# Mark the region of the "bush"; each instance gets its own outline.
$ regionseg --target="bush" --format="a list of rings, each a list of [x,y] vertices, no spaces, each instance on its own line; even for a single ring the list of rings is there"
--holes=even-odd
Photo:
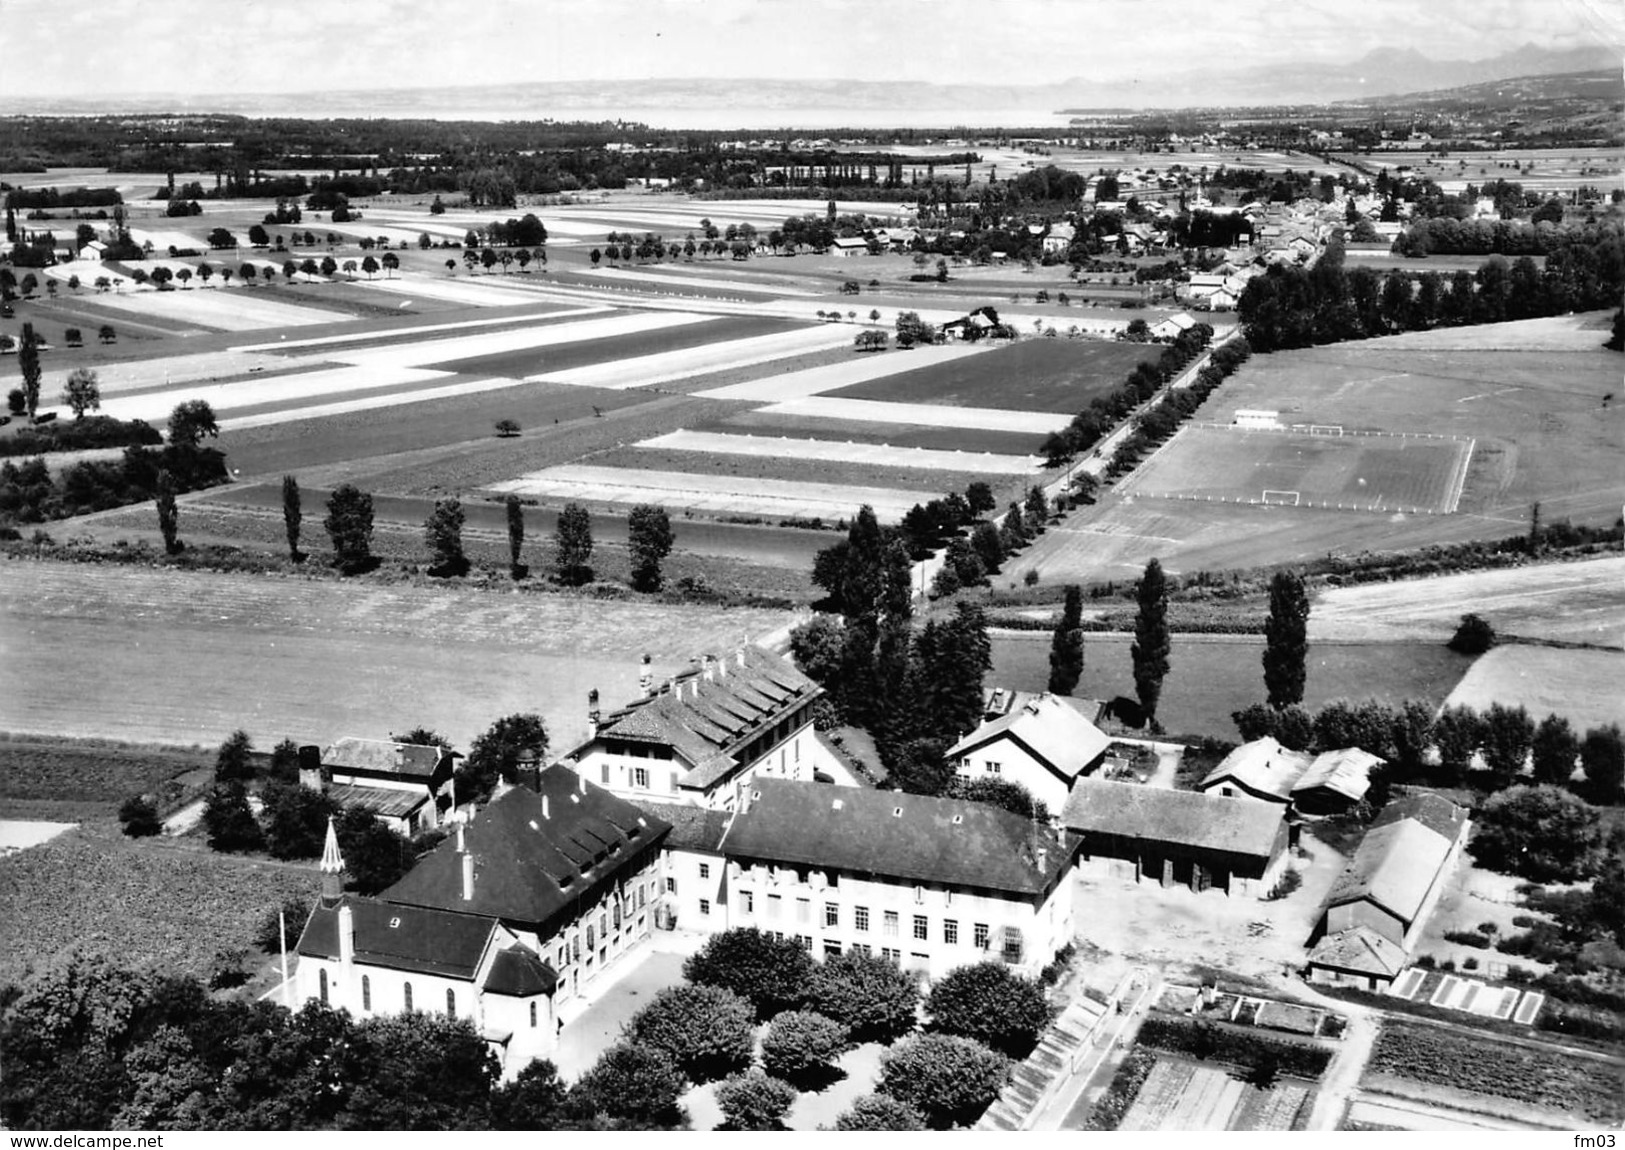
[[[1572,882],[1589,877],[1595,866],[1597,848],[1601,841],[1598,811],[1565,789],[1551,786],[1518,786],[1496,793],[1483,804],[1470,848],[1480,865],[1538,881]]]
[[[762,1040],[763,1065],[768,1074],[793,1082],[825,1070],[850,1046],[846,1027],[824,1015],[808,1011],[787,1011],[775,1016]]]
[[[1294,867],[1288,867],[1282,874],[1276,883],[1266,895],[1265,899],[1269,901],[1284,899],[1300,888],[1302,884],[1302,873]]]
[[[915,1029],[920,992],[918,977],[884,958],[853,950],[827,959],[813,970],[806,992],[807,1007],[845,1026],[854,1042],[892,1042]]]
[[[850,1109],[837,1118],[834,1129],[838,1131],[916,1131],[926,1129],[924,1117],[915,1107],[884,1094],[869,1094],[856,1099]]]
[[[121,805],[118,814],[124,834],[130,837],[146,837],[158,835],[162,829],[162,825],[153,802],[144,795],[137,795],[128,799]]]
[[[1483,654],[1496,645],[1497,637],[1493,627],[1490,623],[1475,613],[1469,613],[1462,616],[1457,630],[1448,644],[1450,649],[1462,654],[1471,655]]]
[[[796,1099],[797,1091],[789,1084],[756,1070],[728,1078],[717,1085],[715,1093],[717,1102],[725,1117],[728,1129],[746,1131],[783,1130],[782,1118]]]
[[[1039,982],[1044,986],[1049,987],[1054,986],[1065,972],[1076,951],[1076,944],[1070,941],[1057,951],[1054,957],[1042,970],[1039,977]]]
[[[1088,1130],[1116,1130],[1137,1097],[1140,1089],[1157,1061],[1154,1053],[1138,1045],[1131,1049],[1118,1068],[1105,1092],[1090,1111],[1086,1125]]]
[[[1039,982],[1014,974],[1001,962],[989,961],[955,968],[933,987],[924,1004],[937,1032],[975,1039],[1015,1059],[1024,1058],[1031,1052],[1054,1013]]]
[[[663,1051],[685,1075],[698,1084],[714,1080],[749,1066],[754,1048],[752,1008],[747,1001],[731,991],[710,985],[689,985],[664,988],[626,1024],[624,1038],[638,1045]]]
[[[261,920],[254,934],[255,945],[264,953],[274,955],[280,953],[282,942],[282,925],[285,918],[287,930],[287,938],[290,948],[297,944],[304,926],[310,915],[312,908],[309,899],[302,896],[291,896],[278,908],[271,910]]]
[[[931,1129],[941,1129],[973,1124],[996,1098],[1010,1076],[1011,1064],[1007,1057],[973,1040],[945,1034],[928,1034],[911,1037],[888,1051],[881,1060],[880,1091],[920,1111]]]

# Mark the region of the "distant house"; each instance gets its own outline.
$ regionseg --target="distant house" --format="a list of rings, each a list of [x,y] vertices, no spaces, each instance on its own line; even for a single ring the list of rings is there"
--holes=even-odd
[[[848,257],[867,254],[869,250],[869,241],[860,237],[838,238],[833,242],[830,249],[836,256]]]
[[[1292,789],[1291,798],[1294,808],[1301,813],[1308,815],[1332,814],[1347,810],[1364,800],[1371,784],[1371,771],[1385,762],[1381,758],[1362,749],[1352,747],[1324,753],[1317,756]]]
[[[1171,340],[1195,326],[1197,321],[1186,313],[1180,312],[1166,318],[1155,324],[1150,325],[1150,333],[1153,338]]]
[[[590,737],[561,757],[615,794],[628,798],[688,803],[728,810],[741,808],[749,782],[761,775],[856,785],[857,780],[818,738],[812,724],[812,705],[825,692],[787,659],[752,645],[721,657],[705,656],[696,666],[656,688],[645,671],[644,695],[599,721],[595,691],[589,697]]]
[[[1236,748],[1204,778],[1198,789],[1226,796],[1239,796],[1290,806],[1296,812],[1308,815],[1323,815],[1346,811],[1362,801],[1369,789],[1371,771],[1384,760],[1359,748],[1345,748],[1316,755],[1286,750],[1273,738],[1267,736]],[[1236,426],[1268,427],[1263,418],[1276,413],[1237,410]]]
[[[1101,767],[1110,740],[1069,700],[1050,694],[1024,695],[998,689],[988,692],[983,722],[945,752],[962,780],[994,778],[1019,784],[1053,811],[1058,811],[1077,779]],[[1090,706],[1098,714],[1098,703]]]
[[[453,777],[456,755],[437,746],[425,746],[345,736],[319,752],[319,758],[312,764],[311,748],[302,749],[301,783],[322,790],[322,775],[328,777],[327,796],[341,807],[366,809],[405,837],[441,825],[456,809]]]
[[[991,307],[985,306],[974,309],[964,317],[945,322],[940,329],[944,336],[952,336],[963,339],[976,339],[989,334],[1000,324],[996,311]]]
[[[1264,409],[1237,409],[1233,417],[1233,426],[1244,429],[1275,429],[1281,427],[1278,410]],[[1215,774],[1211,773],[1207,778],[1214,778]]]
[[[1068,251],[1075,237],[1075,230],[1072,225],[1065,223],[1056,223],[1051,225],[1042,242],[1043,251],[1047,254],[1063,254]]]
[[[1309,955],[1310,978],[1322,982],[1353,982],[1376,990],[1394,979],[1419,939],[1466,841],[1470,824],[1466,810],[1434,793],[1420,793],[1390,802],[1375,820],[1345,871],[1332,887],[1316,935],[1319,941]]]
[[[99,262],[104,260],[107,247],[105,243],[99,240],[92,240],[79,249],[78,258],[82,260]]]
[[[1273,888],[1285,870],[1290,833],[1283,808],[1268,804],[1241,802],[1213,795],[1090,778],[1080,779],[1065,803],[1061,822],[1080,839],[1080,872],[1131,880],[1147,879],[1163,886],[1184,885],[1196,891],[1214,889],[1237,895],[1261,896]]]
[[[1210,311],[1230,311],[1235,309],[1239,303],[1240,296],[1227,287],[1223,287],[1206,296],[1206,304]]]

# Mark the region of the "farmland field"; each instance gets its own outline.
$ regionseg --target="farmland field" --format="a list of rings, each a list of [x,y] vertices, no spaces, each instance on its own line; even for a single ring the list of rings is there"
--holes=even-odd
[[[855,465],[912,470],[971,472],[1005,476],[1028,476],[1040,468],[1041,461],[1030,455],[997,456],[992,454],[907,448],[881,443],[844,443],[831,439],[697,431],[685,429],[639,442],[636,446],[641,449],[714,454],[753,458],[770,457],[787,462],[796,460],[829,464]]]
[[[1238,736],[1230,714],[1264,698],[1261,637],[1175,635],[1157,718],[1168,732],[1235,740]],[[1411,697],[1437,704],[1453,689],[1473,660],[1450,651],[1441,643],[1310,643],[1304,704],[1312,710],[1330,700],[1377,698],[1394,704]],[[997,632],[992,639],[993,665],[988,684],[1041,692],[1048,681],[1050,636],[1047,632]],[[1085,634],[1085,669],[1074,695],[1105,700],[1134,694],[1129,636]]]
[[[1027,339],[948,366],[923,367],[842,388],[838,397],[845,398],[1064,413],[1069,416],[1119,386],[1137,364],[1154,359],[1161,349],[1152,345],[1091,340]]]
[[[791,411],[758,409],[737,413],[707,424],[692,425],[694,430],[736,432],[751,434],[802,436],[857,443],[881,443],[904,447],[919,447],[931,450],[983,452],[1006,455],[1031,455],[1041,444],[1043,435],[1016,431],[993,430],[971,427],[935,427],[924,424],[897,423],[811,414],[799,415]]]
[[[1543,1044],[1531,1045],[1472,1038],[1456,1032],[1389,1020],[1384,1023],[1367,1065],[1367,1074],[1391,1075],[1470,1094],[1485,1094],[1567,1113],[1580,1122],[1601,1122],[1613,1125],[1625,1117],[1625,1072],[1617,1060],[1568,1053]]]
[[[1537,720],[1552,712],[1567,718],[1580,731],[1610,723],[1625,724],[1625,651],[1573,650],[1509,645],[1496,648],[1482,657],[1449,695],[1449,703],[1485,710],[1493,703],[1526,707]]]
[[[1446,513],[1454,510],[1458,481],[1470,457],[1471,443],[1450,439],[1395,436],[1327,435],[1265,430],[1245,430],[1205,423],[1185,425],[1167,444],[1118,487],[1118,494],[1232,502],[1290,502],[1296,506],[1375,511],[1395,510]]]
[[[1228,1070],[1160,1055],[1118,1128],[1122,1131],[1183,1131],[1248,1130],[1287,1131],[1297,1128],[1299,1118],[1312,1098],[1307,1085],[1286,1081],[1263,1091],[1248,1084]]]
[[[634,697],[641,654],[652,654],[657,675],[670,674],[700,652],[726,650],[789,620],[788,612],[615,602],[555,594],[517,594],[451,589],[14,561],[0,565],[0,730],[210,746],[241,726],[264,746],[286,736],[317,743],[348,734],[371,737],[420,725],[443,731],[461,747],[503,714],[535,710],[544,716],[556,751],[586,734],[584,691],[599,686],[607,703]]]
[[[0,920],[28,927],[0,932],[0,984],[18,981],[76,949],[127,966],[160,968],[165,974],[209,978],[218,952],[242,949],[254,952],[252,939],[261,919],[291,897],[314,898],[320,882],[314,867],[267,863],[124,838],[112,823],[81,827],[44,844],[0,859]]]
[[[133,794],[156,792],[161,785],[189,771],[213,771],[213,753],[205,751],[193,752],[171,747],[146,748],[14,737],[0,740],[0,818],[76,820],[113,817],[119,805]]]

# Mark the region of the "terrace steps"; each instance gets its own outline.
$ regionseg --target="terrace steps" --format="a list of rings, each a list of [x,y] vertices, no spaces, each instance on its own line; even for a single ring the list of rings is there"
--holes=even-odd
[[[1104,1016],[1104,1009],[1092,1001],[1080,1000],[1069,1005],[1040,1036],[1039,1042],[1027,1059],[1013,1069],[1010,1081],[976,1126],[980,1130],[1022,1130],[1048,1096],[1053,1087],[1071,1072],[1073,1053],[1087,1043],[1090,1035]]]

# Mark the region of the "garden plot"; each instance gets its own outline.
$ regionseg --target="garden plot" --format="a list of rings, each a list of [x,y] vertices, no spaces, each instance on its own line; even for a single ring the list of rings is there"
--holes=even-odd
[[[278,327],[312,326],[352,320],[351,315],[273,300],[257,293],[202,291],[170,291],[133,294],[101,293],[94,302],[120,311],[179,319],[229,331],[242,331]]]
[[[814,395],[784,401],[758,409],[767,414],[968,429],[1043,435],[1066,428],[1070,417],[1051,413],[940,405],[899,403],[821,395]]]
[[[947,363],[983,352],[976,344],[917,349],[907,356],[870,353],[850,361],[780,375],[698,393],[701,397],[774,403],[812,396],[924,366],[923,360],[933,364]]]
[[[1524,993],[1515,1013],[1514,1021],[1522,1025],[1532,1025],[1536,1018],[1544,1002],[1544,995],[1540,992],[1531,991]]]
[[[1031,474],[1043,465],[1037,457],[1012,456],[896,447],[884,444],[841,442],[828,440],[734,434],[688,430],[684,429],[637,443],[636,447],[839,463],[847,463],[1010,476]]]
[[[1185,1131],[1226,1129],[1243,1096],[1247,1085],[1225,1070],[1168,1059],[1159,1059],[1144,1083],[1134,1105],[1125,1116],[1119,1127],[1121,1131]]]
[[[1392,996],[1408,1000],[1412,999],[1419,990],[1426,978],[1426,971],[1420,968],[1413,968],[1407,970],[1396,980],[1392,983],[1388,992]]]
[[[850,342],[845,332],[826,327],[813,327],[794,331],[721,342],[529,376],[528,381],[614,389],[644,387],[673,382],[717,371],[754,366],[811,352],[844,346]]]
[[[489,487],[494,493],[622,504],[653,502],[697,511],[775,516],[816,516],[832,519],[851,517],[862,504],[871,505],[880,521],[895,522],[922,499],[919,491],[755,478],[748,481],[748,490],[741,490],[741,480],[731,476],[573,465],[548,469]]]

